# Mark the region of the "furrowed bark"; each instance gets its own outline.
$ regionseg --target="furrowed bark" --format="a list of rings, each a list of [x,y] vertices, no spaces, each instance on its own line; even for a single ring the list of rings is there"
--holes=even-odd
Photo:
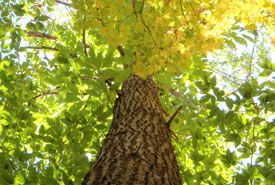
[[[113,115],[113,121],[108,134],[92,166],[90,171],[85,178],[82,185],[105,185],[109,184],[126,185],[132,184],[137,185],[172,185],[182,185],[178,167],[171,142],[171,133],[164,119],[164,112],[157,93],[157,89],[154,83],[151,79],[144,80],[138,77],[133,75],[126,81],[123,84],[122,90],[118,93],[118,97],[115,103]]]

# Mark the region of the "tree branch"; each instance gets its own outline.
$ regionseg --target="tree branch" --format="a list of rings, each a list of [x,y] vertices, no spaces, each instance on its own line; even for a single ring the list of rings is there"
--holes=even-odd
[[[83,44],[83,48],[85,56],[87,57],[88,55],[86,47],[86,31],[85,26],[82,31],[82,36],[83,40],[82,38]],[[85,14],[84,21],[84,25],[86,21],[86,16]]]
[[[191,7],[194,13],[198,19],[198,21],[200,21],[200,17],[199,16],[195,10],[190,0],[189,2]]]
[[[168,88],[168,92],[173,95],[178,97],[182,97],[183,95],[175,90],[170,88]]]
[[[54,0],[54,2],[67,6],[71,7],[73,6],[69,3],[63,2],[64,1]]]
[[[98,78],[94,78],[86,76],[81,76],[79,77],[83,80],[98,80]]]
[[[248,74],[246,78],[246,80],[247,82],[250,76],[251,76],[252,68],[252,63],[254,55],[254,53],[256,45],[257,36],[255,36],[254,43],[251,56],[249,66],[249,70]]]
[[[143,15],[142,13],[144,4],[144,0],[143,0],[141,9],[139,13],[140,13],[141,17],[141,21],[149,33],[155,46],[160,49],[162,50],[163,48],[160,47],[156,42],[150,29],[147,25],[144,20]]]
[[[57,92],[44,92],[40,94],[32,98],[32,99],[36,99],[42,96],[47,95],[56,95],[59,93]]]
[[[35,37],[48,38],[46,39],[56,40],[59,38],[48,34],[47,34],[39,32],[29,31],[30,32],[24,31],[26,32],[28,36]],[[84,46],[85,48],[89,48],[90,46],[89,44],[85,43]],[[34,47],[33,49],[35,49]]]
[[[136,2],[136,0],[132,0],[132,6],[134,15],[135,13],[136,18],[136,22],[138,22],[138,16],[135,8]]]
[[[87,49],[86,45],[87,47],[86,42],[86,31],[84,27],[83,29],[83,34],[82,32],[83,42],[83,48],[85,56],[88,56]]]
[[[122,47],[120,44],[117,48],[120,54],[120,55],[124,57],[125,55],[123,47]]]
[[[175,118],[179,112],[183,107],[184,106],[180,106],[176,111],[171,117],[167,123],[166,123],[168,127],[169,129],[171,124],[171,123]]]
[[[51,50],[58,51],[60,50],[56,48],[46,47],[45,46],[39,47],[26,46],[21,48],[32,49],[36,49],[40,50],[44,49]]]
[[[16,170],[16,169],[12,161],[12,160],[9,159],[9,161],[12,166],[14,170],[15,172]]]
[[[182,0],[180,0],[180,4],[181,12],[189,28],[189,22],[187,20],[186,16],[184,14],[182,2]]]
[[[57,38],[57,37],[44,33],[32,31],[27,32],[26,30],[25,32],[26,34],[31,37],[36,37],[45,38],[53,40],[56,40]]]

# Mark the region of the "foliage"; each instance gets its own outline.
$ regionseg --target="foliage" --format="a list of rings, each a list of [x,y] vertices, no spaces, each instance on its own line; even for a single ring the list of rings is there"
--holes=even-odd
[[[131,72],[145,78],[149,75],[153,75],[155,80],[163,90],[160,95],[163,106],[172,115],[180,105],[185,107],[171,125],[179,140],[174,145],[184,184],[270,184],[275,181],[275,149],[274,104],[274,64],[271,60],[271,52],[274,39],[272,23],[274,24],[274,3],[270,0],[247,1],[231,0],[180,0],[174,1],[134,0],[130,1],[116,0],[82,0],[67,2],[48,0],[37,1],[33,0],[13,1],[1,0],[0,5],[0,45],[0,184],[80,184],[96,155],[111,123],[113,103],[116,97],[116,91]],[[126,65],[131,67],[124,69]]]

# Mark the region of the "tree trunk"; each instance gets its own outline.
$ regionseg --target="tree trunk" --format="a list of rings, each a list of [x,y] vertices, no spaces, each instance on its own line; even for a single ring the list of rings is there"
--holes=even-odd
[[[163,117],[165,112],[160,103],[155,84],[151,79],[144,80],[132,74],[128,80],[123,83],[122,89],[118,94],[119,96],[115,103],[112,124],[108,134],[92,166],[90,171],[85,178],[82,185],[105,185],[109,184],[124,185],[146,185],[144,184],[153,185],[178,185],[182,185],[178,167],[171,142],[171,133]]]

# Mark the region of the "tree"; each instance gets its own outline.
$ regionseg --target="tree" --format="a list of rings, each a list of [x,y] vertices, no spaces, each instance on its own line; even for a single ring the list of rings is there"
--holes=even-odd
[[[134,0],[130,1],[118,0],[81,0],[68,2],[55,0],[35,1],[12,1],[2,0],[0,4],[1,15],[0,40],[1,44],[0,65],[0,184],[208,184],[271,184],[275,181],[274,128],[274,72],[275,67],[271,60],[274,42],[274,3],[270,0],[248,1],[227,0],[211,1],[195,0],[190,1],[180,0],[174,1]]]

